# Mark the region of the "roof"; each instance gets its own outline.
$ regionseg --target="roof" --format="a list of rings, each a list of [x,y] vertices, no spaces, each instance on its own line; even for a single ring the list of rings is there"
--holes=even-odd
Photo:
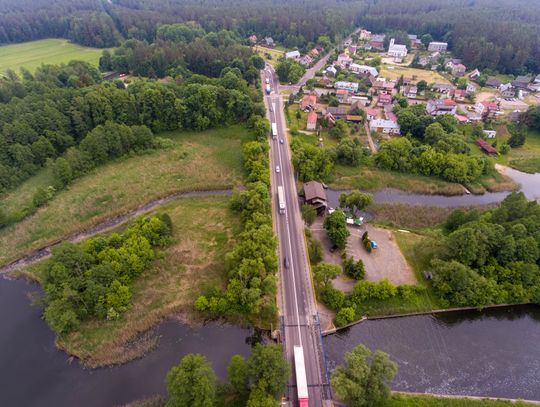
[[[315,105],[317,102],[317,96],[315,95],[304,95],[302,101],[303,104],[308,104]]]
[[[497,150],[491,145],[484,140],[482,139],[478,139],[474,142],[483,150],[488,154],[496,154],[497,152]]]
[[[392,121],[397,122],[397,118],[395,114],[392,112],[386,112],[386,116],[387,120],[391,120]]]
[[[498,79],[494,78],[489,78],[486,82],[486,86],[497,87],[499,87],[502,83],[503,82]]]
[[[433,86],[432,84],[432,89],[446,90],[450,90],[453,89],[453,86],[449,84],[434,84]]]
[[[343,106],[334,107],[332,106],[328,106],[326,110],[327,113],[330,113],[334,116],[342,116],[346,114],[347,112],[347,108]]]
[[[468,122],[468,118],[466,116],[460,115],[455,115],[455,117],[459,123],[464,123]]]
[[[341,95],[343,94],[346,95],[348,94],[348,91],[345,89],[338,89],[336,92],[336,94]]]
[[[304,191],[305,199],[309,201],[313,199],[318,198],[325,200],[327,200],[326,192],[325,191],[322,184],[316,181],[310,181],[305,183],[304,182],[303,188],[304,186]]]
[[[491,110],[498,110],[498,106],[496,102],[490,101],[482,101],[481,104],[487,108]]]
[[[297,50],[293,51],[291,51],[286,53],[285,56],[286,59],[291,58],[300,57],[300,52]]]
[[[310,111],[307,116],[307,123],[316,123],[317,121],[317,115],[315,111]]]
[[[459,63],[460,64],[454,64],[453,67],[454,70],[458,69],[461,70],[465,70],[466,68],[463,64]]]
[[[359,115],[346,115],[346,120],[348,121],[357,122],[361,122],[363,118]]]
[[[380,94],[378,98],[380,102],[391,102],[392,100],[392,96],[388,94]]]
[[[400,129],[400,127],[397,122],[391,120],[377,119],[372,119],[370,122],[370,128],[381,128],[379,127],[385,128],[396,129]]]
[[[372,108],[368,108],[367,110],[367,114],[370,116],[372,116],[377,117],[378,116],[378,112],[377,110]]]

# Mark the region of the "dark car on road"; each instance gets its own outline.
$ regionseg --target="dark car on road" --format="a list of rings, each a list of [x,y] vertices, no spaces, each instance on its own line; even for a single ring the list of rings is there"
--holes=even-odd
[[[289,261],[288,256],[285,256],[284,261],[284,266],[287,270],[289,267]]]

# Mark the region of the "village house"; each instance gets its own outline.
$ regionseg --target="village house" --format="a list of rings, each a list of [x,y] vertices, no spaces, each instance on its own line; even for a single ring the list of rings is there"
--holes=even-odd
[[[305,94],[299,104],[301,109],[302,110],[306,111],[307,110],[315,110],[317,102],[317,96],[315,95]]]
[[[447,50],[448,44],[449,43],[443,42],[439,42],[433,41],[428,44],[428,51],[434,52],[435,51],[440,52],[444,52]]]
[[[368,97],[364,96],[353,95],[352,97],[351,95],[351,102],[354,108],[354,106],[362,107],[370,105],[370,100]]]
[[[496,155],[497,153],[496,149],[491,145],[484,140],[479,138],[475,142],[481,149],[485,154],[490,155]]]
[[[507,114],[507,119],[512,122],[515,123],[519,123],[521,119],[522,112],[518,111],[512,111]]]
[[[502,85],[502,81],[498,80],[500,79],[492,78],[488,78],[485,84],[486,87],[497,88],[498,88]]]
[[[318,81],[319,85],[320,85],[324,87],[328,87],[332,88],[333,86],[333,82],[326,76],[324,76]]]
[[[433,84],[431,88],[432,90],[433,91],[438,93],[447,94],[455,87],[449,84]]]
[[[380,94],[378,97],[377,105],[378,107],[382,107],[384,106],[392,103],[392,95],[388,94]]]
[[[317,211],[319,215],[325,212],[328,206],[328,202],[326,192],[322,184],[316,181],[310,181],[303,184],[304,195],[304,199],[307,204],[314,206]]]
[[[394,121],[388,120],[378,119],[374,119],[369,122],[369,127],[371,132],[376,132],[386,134],[391,134],[400,135],[400,127],[398,123]]]
[[[385,109],[385,116],[387,120],[393,121],[397,123],[397,118],[396,114],[392,111],[386,111]]]
[[[297,50],[293,51],[292,51],[285,53],[285,59],[293,59],[297,61],[300,59],[301,55],[299,51]]]
[[[463,102],[467,93],[466,90],[462,89],[451,89],[449,93],[449,96],[453,99],[458,102]]]
[[[414,86],[408,85],[410,86],[406,86],[404,89],[403,95],[408,98],[415,99],[416,99],[418,90],[416,86]]]
[[[393,37],[390,41],[388,50],[387,55],[391,57],[393,57],[396,62],[400,62],[406,57],[407,53],[407,49],[406,45],[399,44],[395,44],[395,40]]]
[[[359,35],[359,39],[365,41],[371,39],[371,37],[372,33],[370,31],[363,29],[361,29]]]
[[[271,37],[265,37],[265,39],[263,41],[266,46],[270,47],[274,47],[275,44],[273,38]]]
[[[396,81],[389,81],[384,78],[378,78],[370,77],[370,81],[373,89],[378,93],[392,93],[392,92],[396,85]]]
[[[371,66],[365,65],[361,65],[353,63],[352,62],[349,66],[349,70],[353,73],[358,74],[367,74],[376,77],[378,76],[378,72],[376,68]]]
[[[413,49],[418,49],[422,48],[422,43],[418,36],[413,34],[409,34],[408,37],[410,44],[410,48]]]
[[[430,99],[427,104],[426,110],[431,116],[436,116],[444,114],[448,114],[455,115],[457,110],[457,106],[455,101],[451,99]]]
[[[527,89],[532,92],[540,92],[540,82],[531,82],[528,86],[528,88]]]
[[[337,73],[337,69],[333,66],[329,66],[331,67],[326,68],[325,73],[329,76],[335,77]]]
[[[477,88],[474,84],[470,83],[468,83],[465,90],[469,94],[476,92]]]
[[[337,64],[343,68],[344,69],[348,67],[352,62],[352,58],[348,55],[344,53],[342,54],[340,54],[337,59]]]
[[[448,58],[444,60],[445,66],[445,67],[449,69],[452,69],[454,65],[461,64],[462,62],[462,60],[461,59],[453,58]]]
[[[485,120],[489,119],[493,119],[496,115],[499,109],[498,105],[496,102],[490,101],[484,101],[476,103],[475,108],[475,112],[479,115]]]
[[[483,130],[483,132],[485,135],[485,137],[491,139],[496,137],[496,130]]]
[[[251,44],[256,44],[257,42],[257,36],[254,34],[250,36],[249,35],[248,39]]]
[[[451,69],[451,72],[453,76],[460,77],[464,76],[466,71],[466,67],[462,64],[461,63],[457,64],[454,64]]]
[[[359,84],[355,82],[339,81],[337,81],[334,85],[335,89],[344,89],[350,92],[357,92],[358,90]]]
[[[345,120],[350,123],[361,123],[363,119],[362,120],[362,116],[358,115],[354,115],[348,114],[347,116],[346,114]]]
[[[347,49],[348,49],[348,54],[351,55],[356,55],[357,51],[357,46],[355,45],[349,45]]]
[[[309,130],[316,130],[317,124],[317,115],[315,111],[310,111],[307,116],[307,120],[306,129]]]
[[[386,35],[382,34],[371,35],[371,39],[366,48],[369,49],[373,49],[381,51],[384,51],[384,44],[385,36]]]
[[[308,54],[309,55],[313,58],[317,58],[319,55],[319,50],[318,52],[317,48],[314,48],[310,50]]]
[[[344,118],[347,114],[347,108],[344,106],[338,106],[336,107],[330,106],[326,108],[325,114],[331,113],[329,114],[331,114],[333,118],[338,119]]]
[[[330,128],[331,128],[335,125],[336,119],[330,112],[327,112],[323,114],[323,117],[327,123],[327,127]]]
[[[378,111],[375,109],[371,108],[367,108],[366,113],[367,120],[370,121],[378,118]]]
[[[521,89],[527,89],[528,86],[531,81],[531,78],[527,76],[518,76],[516,79],[511,82],[511,84],[514,88]]]
[[[509,84],[503,84],[499,86],[498,90],[502,97],[509,98],[514,97],[516,92],[513,87],[512,84],[508,83]]]
[[[338,89],[336,92],[336,96],[339,103],[347,104],[351,104],[351,96],[348,90],[344,89]]]
[[[457,114],[453,117],[455,117],[459,124],[465,124],[470,122],[469,118],[466,116],[461,115]]]
[[[471,80],[475,81],[481,74],[479,70],[478,69],[474,69],[468,76],[470,80]]]
[[[311,65],[312,61],[313,61],[311,57],[308,55],[304,55],[299,59],[299,63],[304,66],[308,66]]]

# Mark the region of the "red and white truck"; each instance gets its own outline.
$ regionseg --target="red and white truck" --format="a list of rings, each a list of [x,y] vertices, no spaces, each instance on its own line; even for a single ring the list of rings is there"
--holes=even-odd
[[[299,407],[309,407],[309,400],[307,382],[305,367],[305,363],[303,349],[301,346],[294,346],[294,355],[296,376],[297,388],[297,392]]]

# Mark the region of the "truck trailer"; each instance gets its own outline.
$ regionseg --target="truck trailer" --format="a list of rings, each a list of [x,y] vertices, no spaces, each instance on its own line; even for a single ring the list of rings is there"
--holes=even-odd
[[[299,407],[309,407],[309,399],[305,367],[305,363],[303,349],[301,346],[294,346],[294,356],[297,388],[297,392]]]
[[[279,213],[284,215],[286,207],[285,204],[284,191],[282,186],[278,186],[278,195]]]
[[[272,137],[273,139],[277,139],[278,134],[277,129],[277,125],[276,123],[272,123],[271,126],[272,133]]]

